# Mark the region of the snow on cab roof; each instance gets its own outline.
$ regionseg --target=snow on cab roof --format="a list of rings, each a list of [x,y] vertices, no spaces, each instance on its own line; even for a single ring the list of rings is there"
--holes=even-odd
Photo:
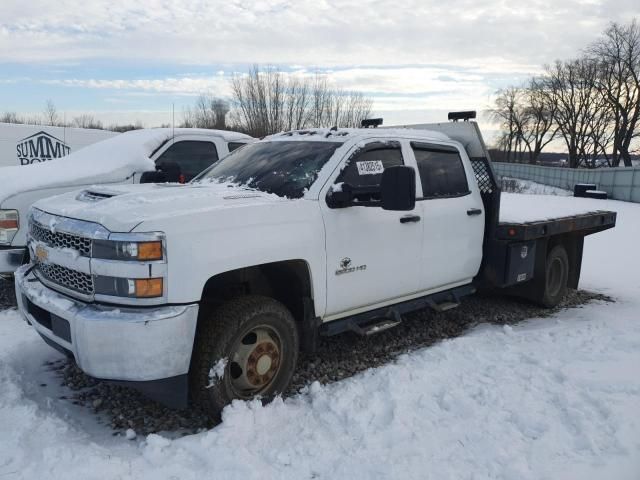
[[[149,131],[158,132],[166,138],[171,138],[172,135],[178,136],[179,135],[196,135],[217,136],[228,142],[230,141],[243,140],[253,140],[253,137],[245,134],[233,131],[209,129],[193,128],[155,128],[153,129],[137,130],[140,131]],[[134,131],[126,133],[133,133]]]
[[[419,138],[427,140],[452,140],[448,136],[439,132],[429,130],[402,128],[334,128],[317,128],[287,131],[265,137],[265,140],[274,141],[318,141],[343,142],[354,139],[362,139],[380,137],[404,137]]]
[[[130,177],[136,172],[152,171],[156,168],[150,157],[156,150],[172,138],[186,135],[219,136],[226,141],[253,140],[250,136],[241,133],[216,130],[184,128],[156,128],[129,131],[102,141],[94,143],[66,156],[49,162],[24,166],[1,167],[0,174],[2,181],[0,188],[0,201],[19,193],[40,188],[51,188],[98,183],[112,183],[121,182]]]

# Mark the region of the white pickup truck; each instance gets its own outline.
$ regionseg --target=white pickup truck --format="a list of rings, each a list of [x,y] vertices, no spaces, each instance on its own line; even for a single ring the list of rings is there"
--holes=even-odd
[[[47,343],[73,358],[87,375],[128,384],[172,406],[186,406],[188,397],[215,416],[231,399],[267,398],[285,390],[293,374],[300,349],[313,350],[320,335],[331,335],[346,331],[367,335],[396,326],[407,311],[428,307],[441,311],[459,305],[460,298],[482,288],[508,288],[546,306],[556,306],[568,288],[578,287],[584,236],[615,226],[616,213],[601,210],[559,219],[521,223],[499,223],[500,193],[479,129],[473,121],[428,125],[425,130],[319,129],[281,133],[233,152],[187,185],[100,186],[35,203],[29,219],[31,263],[16,272],[16,290],[20,311]]]
[[[256,139],[240,133],[203,129],[177,128],[160,128],[131,131],[88,146],[51,162],[0,168],[0,275],[10,276],[26,257],[27,215],[29,207],[37,200],[96,184],[128,184],[155,181],[188,181],[231,151]]]

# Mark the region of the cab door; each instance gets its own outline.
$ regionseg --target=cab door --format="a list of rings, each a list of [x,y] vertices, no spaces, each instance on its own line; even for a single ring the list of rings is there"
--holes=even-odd
[[[357,193],[351,206],[340,208],[329,208],[326,199],[329,189],[340,189],[347,183],[357,191],[374,192],[379,187],[382,173],[386,167],[406,164],[401,141],[372,140],[360,144],[348,157],[341,171],[334,172],[332,179],[321,191],[320,202],[326,233],[327,283],[327,307],[325,319],[329,320],[375,307],[415,293],[419,288],[419,266],[422,249],[423,226],[418,206],[412,211],[387,211],[378,206],[359,206],[358,202],[369,202],[376,199],[376,193]]]
[[[484,208],[470,162],[465,153],[456,146],[413,141],[409,144],[415,158],[422,194],[416,203],[424,222],[424,238],[420,266],[420,281],[422,291],[428,291],[469,283],[478,272],[482,259],[482,250],[484,234]]]

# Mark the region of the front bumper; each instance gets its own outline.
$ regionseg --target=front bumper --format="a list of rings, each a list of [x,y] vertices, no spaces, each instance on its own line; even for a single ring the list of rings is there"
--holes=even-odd
[[[166,379],[188,374],[196,328],[198,304],[145,308],[117,307],[85,303],[60,294],[43,285],[25,266],[15,272],[16,295],[20,312],[47,342],[73,356],[77,364],[86,374],[100,379],[135,382],[146,382]]]
[[[14,273],[16,269],[22,265],[26,250],[25,248],[9,248],[7,249],[0,249],[0,275],[10,275]]]

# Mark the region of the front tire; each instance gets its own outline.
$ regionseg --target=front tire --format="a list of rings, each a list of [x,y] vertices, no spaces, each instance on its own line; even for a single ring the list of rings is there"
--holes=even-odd
[[[299,338],[296,323],[288,309],[275,299],[259,296],[242,296],[227,302],[209,314],[203,313],[199,320],[190,373],[191,394],[193,401],[215,420],[219,420],[222,409],[234,399],[248,400],[255,398],[270,399],[286,390],[295,370],[299,348]]]

